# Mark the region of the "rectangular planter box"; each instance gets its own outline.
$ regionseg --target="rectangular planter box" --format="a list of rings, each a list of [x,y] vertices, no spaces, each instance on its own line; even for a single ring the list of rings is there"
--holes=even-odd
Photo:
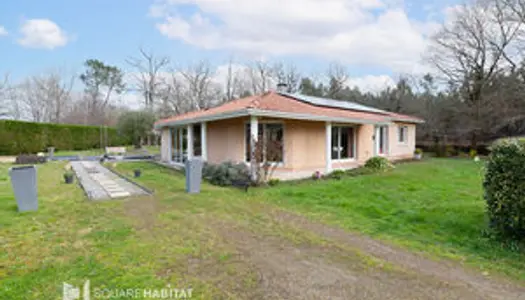
[[[14,167],[9,169],[9,173],[18,208],[19,212],[30,211],[35,211],[38,209],[37,188],[37,175],[35,166],[24,166],[20,167]]]
[[[186,191],[189,193],[200,193],[202,177],[203,160],[199,159],[193,159],[187,161],[185,166],[186,184]]]

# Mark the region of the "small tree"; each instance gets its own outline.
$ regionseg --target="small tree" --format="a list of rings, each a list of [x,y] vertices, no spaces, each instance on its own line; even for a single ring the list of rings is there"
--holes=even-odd
[[[140,148],[141,146],[141,141],[149,135],[150,135],[155,121],[155,116],[151,112],[145,111],[132,111],[122,114],[119,118],[117,127],[120,133],[128,137],[132,140],[135,147]]]
[[[519,240],[525,239],[525,140],[511,140],[499,142],[493,147],[487,166],[484,183],[485,197],[487,204],[487,211],[491,227],[497,235],[501,237]]]
[[[252,142],[255,146],[252,151],[251,164],[251,172],[256,175],[252,179],[255,184],[262,184],[267,182],[272,176],[279,163],[283,161],[283,146],[281,142],[276,141],[268,139],[264,140],[262,138]]]

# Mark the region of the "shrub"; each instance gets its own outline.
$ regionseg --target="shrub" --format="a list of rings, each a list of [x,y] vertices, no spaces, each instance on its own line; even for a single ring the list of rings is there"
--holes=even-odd
[[[469,152],[469,157],[471,158],[475,158],[478,154],[476,150],[475,149],[471,149]]]
[[[322,175],[320,171],[315,171],[312,175],[312,179],[315,180],[320,180],[322,177]]]
[[[423,150],[420,148],[416,148],[414,152],[414,154],[421,155],[419,154],[423,154]]]
[[[46,157],[39,156],[35,155],[25,154],[21,154],[23,155],[19,155],[16,157],[15,164],[38,164],[45,163],[46,161]]]
[[[491,229],[500,237],[520,240],[525,238],[525,141],[512,140],[500,142],[493,146],[486,168],[485,178],[483,184],[487,206],[487,211]]]
[[[268,185],[271,186],[275,186],[279,184],[280,182],[280,180],[276,178],[272,178],[274,179],[270,179],[268,182]]]
[[[345,175],[345,172],[342,170],[336,170],[331,173],[330,173],[328,177],[331,178],[339,180]]]
[[[393,166],[387,159],[388,158],[376,156],[367,160],[365,164],[365,167],[376,171],[386,171],[394,167]]]
[[[363,167],[359,167],[361,168],[351,169],[346,171],[347,176],[351,176],[352,177],[364,175],[373,174],[377,172],[376,170],[369,168]]]
[[[250,174],[249,169],[246,165],[242,163],[236,164],[232,162],[226,162],[221,164],[216,165],[212,164],[206,164],[203,169],[203,177],[207,180],[212,184],[220,186],[230,186],[234,182],[239,181],[243,181],[250,182]]]

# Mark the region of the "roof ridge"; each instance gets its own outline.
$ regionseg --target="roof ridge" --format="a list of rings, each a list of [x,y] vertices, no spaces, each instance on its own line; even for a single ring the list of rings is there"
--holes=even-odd
[[[247,107],[245,108],[260,108],[261,100],[262,102],[263,97],[265,97],[271,94],[273,92],[269,91],[258,95],[255,95],[255,99],[251,100]]]

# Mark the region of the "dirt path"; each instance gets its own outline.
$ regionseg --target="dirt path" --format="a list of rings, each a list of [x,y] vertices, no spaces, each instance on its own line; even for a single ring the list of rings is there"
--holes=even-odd
[[[270,236],[265,236],[226,224],[215,225],[219,230],[220,234],[236,247],[239,259],[251,265],[259,275],[258,291],[253,293],[250,298],[271,299],[455,299],[525,299],[525,287],[498,279],[492,279],[476,274],[450,262],[436,262],[406,251],[389,246],[372,239],[351,234],[343,230],[312,222],[300,216],[282,212],[275,212],[272,216],[275,221],[315,234],[389,263],[394,266],[391,270],[366,266],[356,253],[350,253],[328,246],[305,245],[297,246],[285,240]]]
[[[170,237],[184,234],[201,240],[192,242],[203,250],[200,257],[173,258],[156,275],[168,277],[175,270],[185,270],[179,276],[199,279],[217,288],[212,299],[365,299],[369,300],[452,299],[464,300],[493,299],[502,300],[525,299],[525,287],[505,279],[484,276],[450,261],[434,261],[408,251],[391,246],[375,240],[323,224],[313,222],[301,216],[264,206],[250,211],[241,211],[226,215],[190,214],[177,222],[187,222],[189,232],[180,231],[187,227],[179,224],[178,231],[168,231],[176,224],[170,223],[158,224],[157,214],[173,208],[160,207],[153,198],[132,200],[125,205],[127,214],[135,220],[135,227],[155,243],[170,243]],[[219,261],[215,258],[219,253],[229,255],[228,259]]]
[[[368,254],[413,272],[419,276],[432,278],[436,281],[442,282],[448,285],[457,287],[468,290],[478,295],[479,299],[525,299],[525,287],[499,278],[492,278],[475,273],[449,261],[436,261],[425,258],[420,255],[387,245],[370,238],[349,233],[341,229],[335,228],[322,224],[312,222],[303,217],[281,211],[274,214],[276,219],[300,228],[354,247]]]

